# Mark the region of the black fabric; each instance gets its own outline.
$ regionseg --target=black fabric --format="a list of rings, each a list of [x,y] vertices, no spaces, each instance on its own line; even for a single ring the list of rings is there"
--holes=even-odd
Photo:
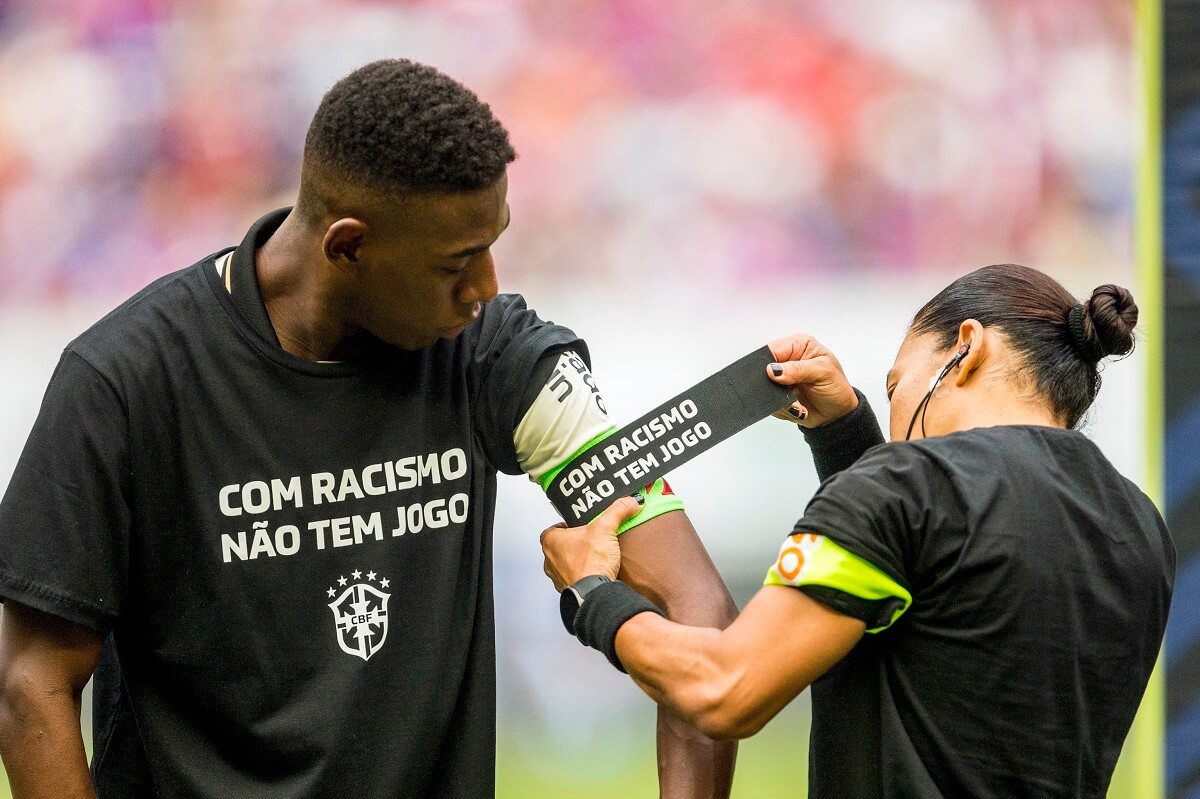
[[[522,420],[543,389],[549,382],[556,369],[558,362],[557,352],[552,352],[543,356],[538,362],[522,394],[521,400],[517,408],[516,420]],[[561,350],[565,348],[557,348]]]
[[[92,706],[93,710],[93,755],[91,769],[93,783],[99,797],[119,797],[123,799],[156,799],[148,762],[139,736],[130,700],[122,679],[113,637],[109,635],[106,639],[93,678]]]
[[[866,629],[871,630],[886,626],[896,611],[903,606],[903,601],[895,597],[877,600],[865,599],[832,587],[813,584],[797,585],[798,590],[845,615],[861,620],[866,624]]]
[[[596,649],[604,654],[612,665],[622,672],[626,672],[616,652],[615,638],[621,626],[632,617],[644,612],[651,612],[663,615],[663,611],[624,582],[610,581],[597,586],[586,595],[575,619],[575,633],[581,643]]]
[[[914,604],[892,627],[861,642],[812,686],[813,720],[810,749],[810,797],[872,799],[1005,796],[1102,798],[1157,656],[1170,602],[1176,557],[1167,529],[1150,500],[1112,467],[1092,442],[1078,432],[1045,427],[1009,426],[977,429],[914,442],[878,445],[822,485],[795,530],[823,534],[882,569],[911,591]]]
[[[750,425],[787,406],[793,400],[790,390],[769,380],[765,369],[775,356],[764,346],[727,366],[630,423],[576,457],[546,486],[547,496],[570,526],[587,522],[623,496],[647,485]]]
[[[243,319],[251,329],[264,340],[275,346],[280,343],[263,301],[257,279],[257,270],[255,265],[256,253],[290,214],[291,208],[281,208],[264,216],[253,224],[233,253],[228,267],[231,271],[229,278],[231,296]]]
[[[517,295],[500,295],[461,336],[409,353],[382,346],[361,359],[335,364],[310,363],[287,354],[254,331],[218,278],[212,257],[148,287],[69,345],[49,386],[42,409],[0,508],[0,595],[111,634],[117,657],[96,675],[97,781],[103,798],[140,796],[137,738],[157,796],[172,797],[492,797],[494,789],[495,693],[491,545],[496,470],[519,472],[511,436],[525,387],[542,355],[568,347],[586,357],[586,348],[570,331],[540,320]]]
[[[886,441],[868,401],[861,391],[854,389],[859,401],[856,409],[843,418],[816,428],[800,428],[811,450],[818,477],[822,481],[850,466],[868,449]]]

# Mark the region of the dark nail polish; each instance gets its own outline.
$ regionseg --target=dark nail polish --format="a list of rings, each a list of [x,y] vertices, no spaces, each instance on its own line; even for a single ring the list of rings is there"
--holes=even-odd
[[[790,415],[796,418],[803,418],[799,410],[793,407],[789,407],[787,411]]]
[[[631,495],[634,500],[640,505],[644,505],[645,501],[645,495],[640,492]]]
[[[783,366],[777,363],[771,363],[770,367],[772,374],[777,377],[782,376],[783,372]]]
[[[805,420],[807,417],[807,411],[802,411],[798,413],[798,418],[801,420]]]

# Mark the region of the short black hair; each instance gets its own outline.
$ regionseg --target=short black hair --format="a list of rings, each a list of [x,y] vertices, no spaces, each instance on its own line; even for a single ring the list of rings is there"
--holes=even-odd
[[[507,132],[484,102],[471,90],[432,67],[405,59],[384,59],[364,65],[337,82],[324,96],[307,131],[304,156],[306,165],[317,166],[370,188],[382,191],[476,191],[497,183],[516,156]]]

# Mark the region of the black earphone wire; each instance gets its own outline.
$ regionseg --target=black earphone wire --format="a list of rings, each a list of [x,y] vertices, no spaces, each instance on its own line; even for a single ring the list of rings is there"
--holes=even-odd
[[[905,441],[911,440],[911,434],[920,416],[922,437],[926,437],[925,426],[925,412],[929,402],[937,388],[954,367],[959,364],[969,351],[969,344],[963,346],[942,369],[933,382],[930,388],[915,410],[906,434]]]

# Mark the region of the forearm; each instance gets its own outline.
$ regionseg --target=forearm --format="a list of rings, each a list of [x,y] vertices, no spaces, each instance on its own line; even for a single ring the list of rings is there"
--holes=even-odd
[[[643,613],[626,622],[619,630],[616,639],[616,648],[622,664],[638,686],[665,710],[700,731],[707,737],[731,738],[725,719],[728,698],[737,683],[737,676],[722,665],[720,652],[722,632],[716,629],[681,625],[650,613]]]
[[[619,627],[615,637],[616,656],[635,682],[660,704],[691,723],[710,737],[721,739],[742,738],[756,733],[803,689],[837,662],[861,639],[865,628],[864,622],[840,613],[789,587],[770,586],[761,590],[732,625],[724,631],[679,625],[650,612],[638,613]]]
[[[711,738],[675,711],[659,704],[657,719],[657,760],[661,795],[662,799],[723,798],[730,794],[737,751],[736,741],[718,741]],[[668,617],[679,624],[693,625],[695,629],[725,627],[735,618],[736,608],[722,583],[708,597],[708,602],[696,601],[667,609]]]
[[[0,751],[14,799],[96,799],[80,730],[80,695],[70,687],[58,688],[30,680],[23,685],[10,683],[0,699]]]
[[[636,529],[622,536],[623,567],[619,577],[657,604],[672,621],[697,628],[724,629],[736,618],[737,609],[728,590],[715,567],[696,539],[694,530],[683,512],[668,514],[647,524],[645,530]],[[676,713],[659,706],[657,727],[657,752],[661,794],[664,799],[689,799],[701,797],[728,797],[731,786],[736,756],[736,743],[714,741]],[[669,548],[685,565],[680,573],[672,574],[659,557],[647,558],[643,550],[652,543],[670,540],[671,535],[678,535],[676,546]],[[694,546],[678,546],[683,541],[695,541]]]

